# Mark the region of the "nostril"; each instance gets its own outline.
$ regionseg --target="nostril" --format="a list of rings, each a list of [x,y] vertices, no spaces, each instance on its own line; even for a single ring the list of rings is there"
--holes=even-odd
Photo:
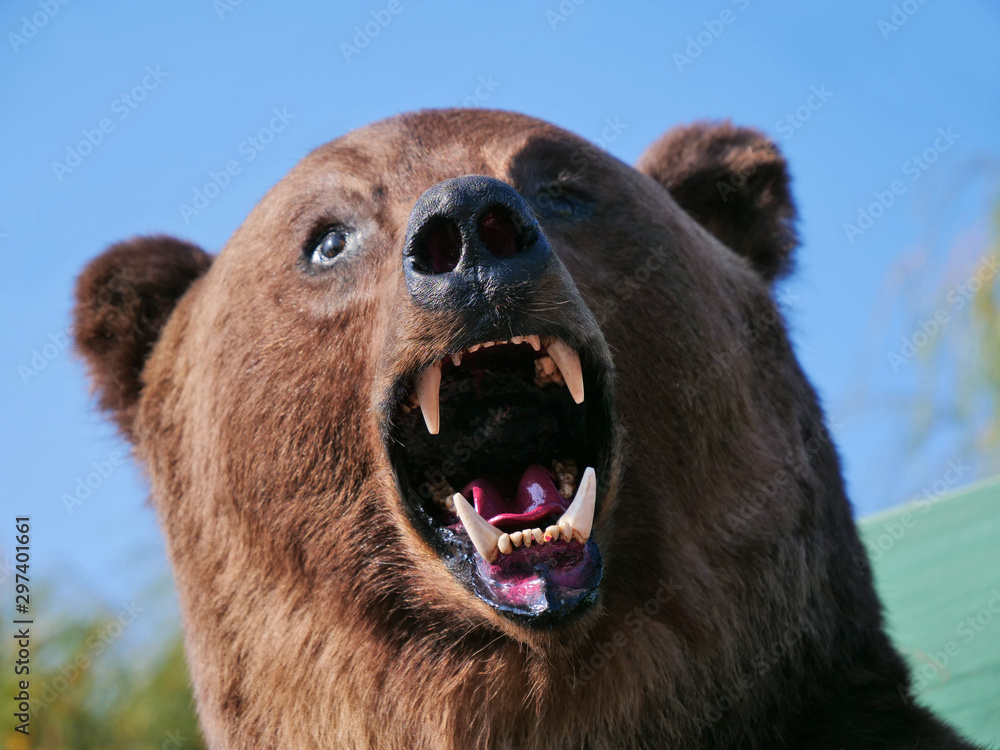
[[[439,217],[428,226],[418,247],[420,253],[433,273],[444,273],[452,271],[459,263],[462,251],[462,238],[458,226],[452,221],[443,217]]]
[[[478,222],[477,229],[481,241],[486,249],[496,257],[512,257],[524,247],[513,220],[508,210],[500,206],[496,206],[483,213]]]

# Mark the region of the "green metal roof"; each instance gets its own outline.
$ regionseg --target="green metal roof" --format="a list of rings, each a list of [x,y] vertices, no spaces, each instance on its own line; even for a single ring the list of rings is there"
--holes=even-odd
[[[858,522],[861,534],[871,557],[876,583],[884,604],[890,635],[913,669],[915,694],[918,700],[948,721],[971,740],[1000,745],[1000,477],[955,494],[935,499],[923,499]]]

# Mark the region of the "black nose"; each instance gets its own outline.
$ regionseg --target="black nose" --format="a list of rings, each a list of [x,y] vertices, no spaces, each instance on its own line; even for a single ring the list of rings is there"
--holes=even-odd
[[[550,247],[523,197],[510,185],[490,177],[473,175],[446,180],[431,187],[416,201],[409,218],[404,249],[404,273],[409,294],[421,306],[432,308],[480,306],[485,303],[489,307],[518,302],[535,287],[533,282],[545,272],[552,258]]]

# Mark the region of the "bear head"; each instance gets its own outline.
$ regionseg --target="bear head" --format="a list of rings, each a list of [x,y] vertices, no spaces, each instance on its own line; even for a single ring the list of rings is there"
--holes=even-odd
[[[404,115],[362,128],[312,152],[269,192],[216,257],[170,237],[141,237],[113,246],[84,270],[77,287],[76,337],[100,398],[145,466],[177,582],[197,703],[206,737],[212,747],[663,747],[725,747],[807,735],[814,719],[832,728],[866,690],[906,706],[906,673],[882,632],[880,612],[821,411],[788,341],[772,285],[789,269],[797,240],[786,163],[774,145],[756,130],[704,123],[670,131],[630,167],[561,128],[510,112],[445,110]]]

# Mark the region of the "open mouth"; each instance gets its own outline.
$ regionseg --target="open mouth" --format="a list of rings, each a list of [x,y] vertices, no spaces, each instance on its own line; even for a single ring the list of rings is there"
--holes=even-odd
[[[528,334],[503,341],[481,341],[450,353],[397,384],[396,408],[388,433],[389,457],[411,518],[452,571],[482,599],[507,616],[534,624],[563,618],[595,602],[604,564],[592,533],[595,514],[600,506],[600,479],[609,466],[612,438],[609,387],[610,365],[588,346],[573,347],[557,336]]]

